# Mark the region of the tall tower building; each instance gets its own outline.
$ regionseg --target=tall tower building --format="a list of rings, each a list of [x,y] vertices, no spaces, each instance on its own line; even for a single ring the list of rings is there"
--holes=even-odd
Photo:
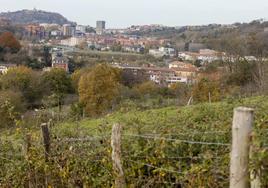
[[[103,34],[105,30],[105,26],[106,22],[104,21],[97,21],[96,24],[96,32],[98,35],[102,35]]]
[[[73,36],[75,33],[75,27],[69,24],[65,24],[64,26],[63,24],[63,31],[62,31],[64,36]]]

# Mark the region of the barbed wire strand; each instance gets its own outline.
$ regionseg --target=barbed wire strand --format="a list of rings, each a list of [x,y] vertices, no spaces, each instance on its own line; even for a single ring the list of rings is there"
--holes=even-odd
[[[97,141],[105,139],[110,138],[110,135],[106,135],[108,136],[96,136],[92,137],[76,138],[57,138],[57,141],[62,142],[84,142]]]
[[[227,146],[231,146],[231,144],[227,143],[211,142],[195,141],[186,140],[170,138],[163,137],[159,137],[143,135],[128,134],[124,134],[124,136],[133,137],[143,138],[146,139],[163,140],[170,141],[175,141],[189,144],[193,144],[210,145]]]

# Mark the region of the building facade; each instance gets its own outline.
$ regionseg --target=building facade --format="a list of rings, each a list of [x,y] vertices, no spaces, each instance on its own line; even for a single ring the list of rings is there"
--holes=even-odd
[[[62,31],[64,36],[74,36],[75,34],[75,27],[69,24],[64,24],[66,25],[63,25]]]
[[[106,22],[104,21],[97,21],[96,24],[96,32],[99,36],[100,35],[104,34]]]

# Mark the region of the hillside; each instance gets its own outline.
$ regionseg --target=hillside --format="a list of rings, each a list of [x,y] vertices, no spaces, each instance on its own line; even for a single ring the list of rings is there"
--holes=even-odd
[[[53,23],[61,25],[71,23],[73,23],[69,21],[64,17],[58,13],[49,12],[38,10],[20,10],[20,11],[0,13],[0,17],[4,17],[10,19],[13,23],[18,24],[40,23],[47,23],[51,24]]]
[[[110,143],[112,125],[117,122],[123,125],[122,154],[123,166],[127,184],[132,187],[228,187],[229,179],[229,158],[231,138],[231,127],[233,108],[239,106],[246,106],[255,108],[254,136],[259,141],[250,165],[256,167],[267,164],[267,151],[260,147],[267,144],[268,112],[268,96],[234,100],[210,104],[203,104],[187,107],[171,107],[142,111],[135,110],[127,111],[123,110],[99,119],[87,119],[77,122],[56,123],[50,127],[51,143],[49,158],[47,163],[43,156],[42,138],[40,130],[18,127],[14,133],[7,131],[0,131],[0,154],[1,160],[0,164],[2,171],[0,171],[0,185],[4,187],[20,187],[27,182],[33,185],[42,185],[45,181],[49,181],[49,185],[56,187],[76,186],[85,187],[111,187],[114,181],[111,157],[111,148]],[[26,157],[21,148],[25,142],[25,134],[32,136]],[[263,185],[267,185],[267,171],[263,170]]]
[[[265,44],[261,48],[267,50],[266,44],[268,43],[267,38],[268,34],[267,30],[268,26],[268,22],[261,19],[259,20],[255,20],[251,22],[247,23],[237,23],[226,25],[218,24],[214,24],[195,26],[183,26],[178,28],[168,27],[162,30],[146,31],[136,31],[129,34],[135,34],[143,36],[152,36],[160,38],[165,38],[170,40],[172,45],[180,50],[184,50],[184,45],[189,42],[194,43],[201,44],[205,45],[201,48],[205,47],[221,51],[229,51],[233,52],[233,48],[228,46],[234,43],[231,43],[239,39],[240,48],[246,47],[241,43],[246,41],[245,39],[249,38],[250,34],[256,34],[258,40]],[[248,52],[243,52],[249,55],[253,55]],[[198,51],[197,49],[192,51]]]

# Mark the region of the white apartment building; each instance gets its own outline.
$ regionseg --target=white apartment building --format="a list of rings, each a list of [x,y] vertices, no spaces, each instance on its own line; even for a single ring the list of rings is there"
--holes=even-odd
[[[69,46],[74,47],[81,44],[82,43],[86,41],[86,39],[82,37],[73,37],[63,40],[61,40],[61,45],[65,46]]]
[[[149,50],[149,54],[155,57],[160,58],[166,56],[173,57],[177,54],[176,53],[175,49],[171,48],[161,47],[158,49],[151,49]]]

